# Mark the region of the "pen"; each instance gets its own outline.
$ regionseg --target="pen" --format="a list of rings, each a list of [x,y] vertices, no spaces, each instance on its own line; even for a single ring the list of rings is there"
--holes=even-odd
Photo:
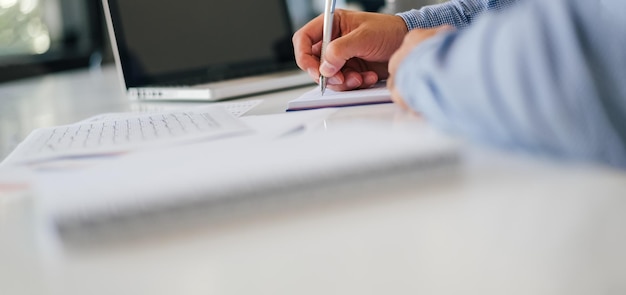
[[[321,51],[320,58],[320,64],[322,63],[326,48],[328,44],[331,40],[332,34],[333,20],[336,0],[326,0],[325,5],[323,24],[323,35]],[[321,93],[323,96],[326,89],[327,83],[327,78],[320,74],[320,87]]]

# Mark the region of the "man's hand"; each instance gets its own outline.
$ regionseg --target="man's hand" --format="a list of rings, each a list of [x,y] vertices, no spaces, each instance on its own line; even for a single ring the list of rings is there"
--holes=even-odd
[[[389,77],[387,80],[387,86],[391,93],[393,102],[403,107],[408,108],[408,107],[395,87],[394,78],[399,66],[415,47],[416,47],[424,41],[443,31],[449,31],[453,29],[451,26],[447,25],[429,29],[416,29],[409,32],[405,37],[401,46],[391,57],[389,63]]]
[[[379,81],[387,78],[389,72],[387,67],[389,59],[393,53],[400,45],[404,36],[408,30],[403,19],[398,16],[375,13],[360,12],[337,9],[334,16],[333,37],[326,50],[324,58],[325,62],[320,66],[321,45],[323,25],[323,15],[318,16],[295,33],[293,39],[296,61],[299,67],[308,72],[312,79],[318,82],[320,73],[329,78],[328,87],[334,90],[348,90],[369,87]]]

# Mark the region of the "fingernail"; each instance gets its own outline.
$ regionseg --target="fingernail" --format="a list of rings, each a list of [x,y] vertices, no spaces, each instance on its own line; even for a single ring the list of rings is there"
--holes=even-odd
[[[343,82],[340,79],[335,76],[328,78],[328,83],[334,85],[339,85]]]
[[[360,82],[355,78],[350,78],[346,83],[346,85],[350,88],[355,88],[359,86],[360,86]]]
[[[334,75],[337,71],[337,69],[332,65],[324,61],[321,65],[320,68],[320,72],[321,74],[326,76],[330,76]]]

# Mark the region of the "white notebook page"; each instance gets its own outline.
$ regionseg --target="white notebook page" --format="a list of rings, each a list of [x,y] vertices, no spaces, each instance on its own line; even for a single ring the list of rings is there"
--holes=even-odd
[[[389,91],[386,87],[384,82],[380,82],[371,87],[371,88],[347,91],[334,91],[327,88],[323,96],[318,86],[305,93],[296,99],[292,100],[288,103],[288,110],[300,110],[327,107],[337,107],[358,105],[378,103],[384,103],[391,102],[391,96]]]

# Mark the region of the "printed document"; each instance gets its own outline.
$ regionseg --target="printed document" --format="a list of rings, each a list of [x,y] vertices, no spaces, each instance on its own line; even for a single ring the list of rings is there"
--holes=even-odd
[[[253,132],[242,120],[233,116],[224,108],[220,106],[207,106],[197,108],[168,112],[127,115],[99,121],[90,120],[68,125],[37,129],[30,133],[7,158],[3,163],[29,163],[45,160],[69,158],[103,156],[120,154],[134,150],[152,148],[167,145],[202,141],[227,137]]]

